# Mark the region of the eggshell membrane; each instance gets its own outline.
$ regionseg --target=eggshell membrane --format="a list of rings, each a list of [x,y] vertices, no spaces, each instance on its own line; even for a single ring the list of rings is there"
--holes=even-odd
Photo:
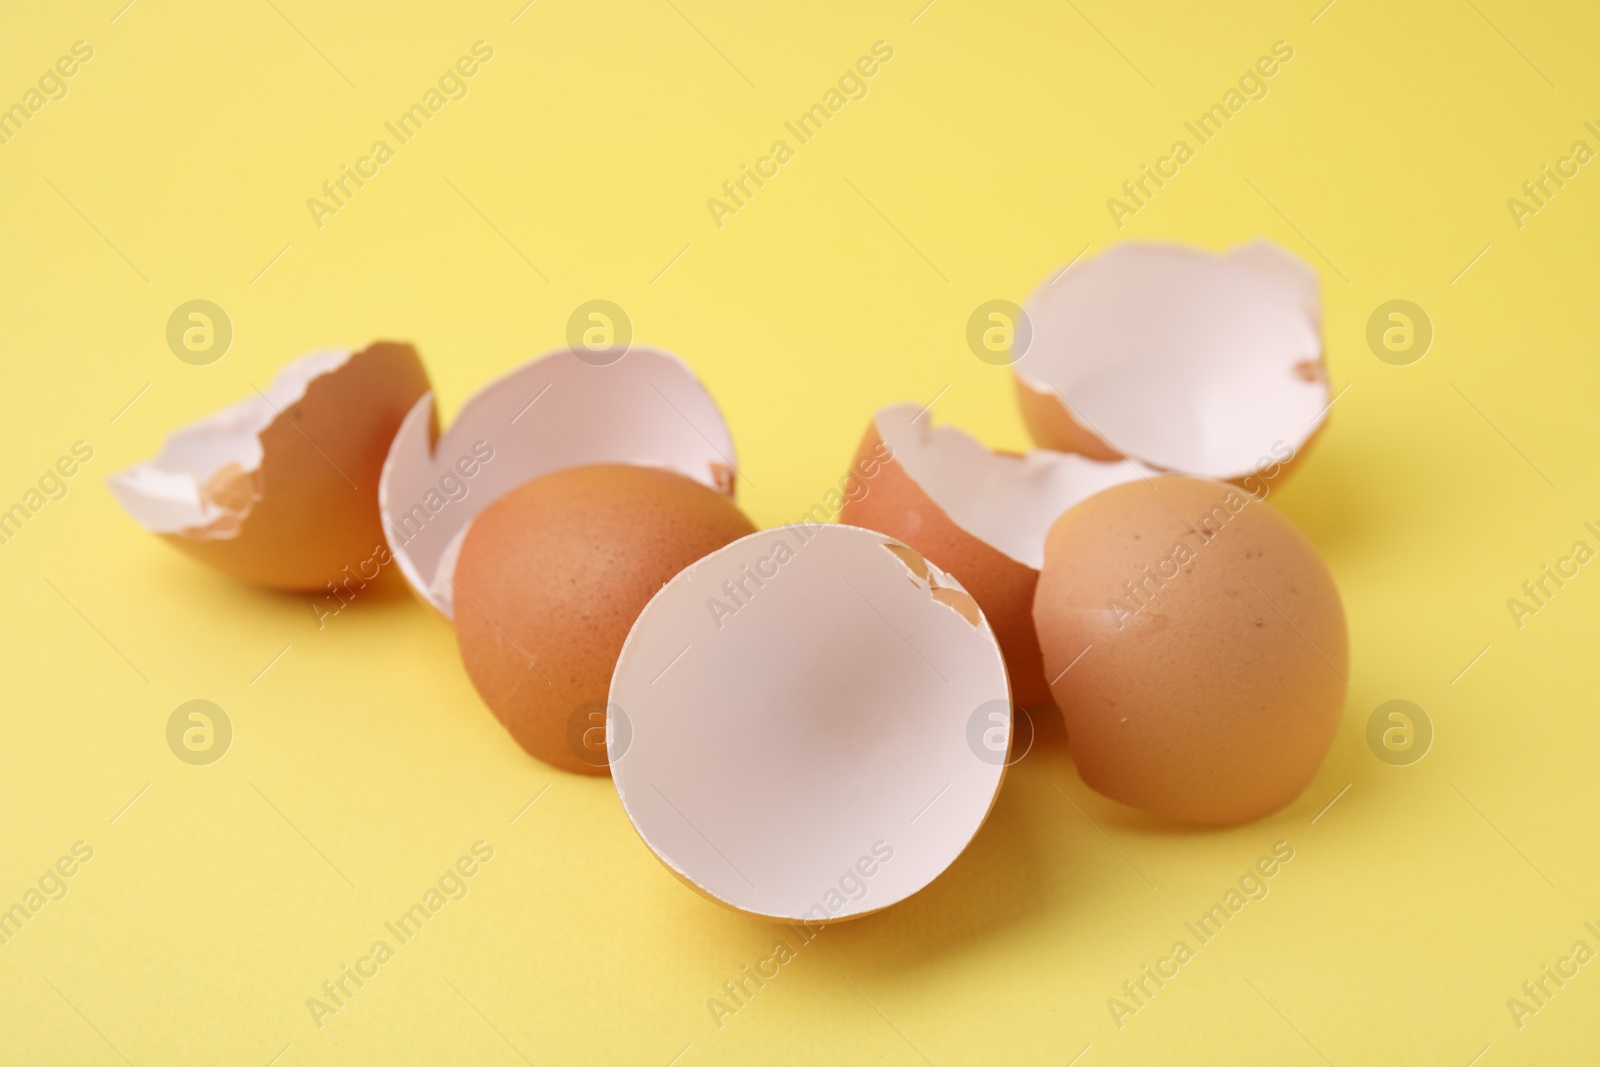
[[[112,492],[135,520],[185,553],[239,579],[273,588],[312,591],[340,578],[345,566],[358,567],[386,551],[377,493],[380,472],[395,432],[429,384],[417,351],[407,343],[377,342],[356,353],[343,349],[312,352],[285,367],[267,390],[172,434],[156,458],[108,478]]]
[[[887,533],[945,567],[962,582],[990,622],[1008,665],[1013,698],[1019,707],[1049,704],[1051,696],[1034,627],[1032,605],[1047,532],[1054,519],[1073,505],[1105,487],[1153,473],[1132,462],[1100,463],[1080,456],[1041,451],[1021,456],[993,452],[954,427],[934,427],[924,408],[907,403],[879,411],[863,438],[852,469],[868,488],[865,494],[842,505],[840,521]]]
[[[1020,410],[1036,445],[1106,459],[1128,456],[1165,470],[1222,480],[1243,480],[1287,448],[1297,457],[1324,423],[1330,402],[1322,344],[1320,301],[1315,273],[1298,258],[1259,239],[1221,254],[1175,245],[1143,243],[1120,244],[1063,272],[1037,290],[1027,306],[1033,340],[1014,368]]]
[[[1057,678],[1051,688],[1065,719],[1070,749],[1084,782],[1108,797],[1158,815],[1199,823],[1234,824],[1268,815],[1290,803],[1312,779],[1333,742],[1347,692],[1348,638],[1340,597],[1325,563],[1305,536],[1281,513],[1230,485],[1183,476],[1111,487],[1062,515],[1050,532],[1033,610],[1047,671]]]
[[[986,819],[1004,775],[1004,759],[981,760],[967,738],[977,710],[1009,698],[1003,661],[991,630],[954,578],[881,533],[841,524],[802,524],[768,529],[737,541],[685,569],[653,598],[638,618],[619,657],[609,696],[632,726],[626,745],[612,736],[612,775],[623,805],[641,838],[674,874],[708,898],[740,911],[774,919],[823,923],[858,917],[890,905],[923,888],[954,861]],[[874,871],[854,900],[839,892],[840,880],[865,857]],[[884,863],[872,858],[874,846],[893,853]]]
[[[455,629],[465,669],[482,698],[524,749],[546,763],[577,773],[605,775],[604,755],[589,763],[575,749],[569,726],[580,707],[595,706],[594,717],[581,720],[587,728],[604,726],[603,708],[619,651],[638,613],[667,580],[701,557],[756,529],[728,497],[671,471],[632,465],[592,465],[557,471],[508,492],[476,518],[463,540],[454,571]]]
[[[732,498],[737,460],[726,422],[707,390],[679,358],[661,350],[635,346],[614,364],[594,365],[565,349],[532,360],[487,385],[467,400],[444,435],[436,434],[432,393],[418,400],[398,432],[383,468],[379,497],[391,551],[416,594],[447,617],[453,616],[451,576],[463,538],[477,516],[507,492],[551,472],[590,464],[627,463],[671,470]],[[456,499],[441,490],[446,478],[466,488]],[[493,457],[485,463],[474,450],[486,447]]]

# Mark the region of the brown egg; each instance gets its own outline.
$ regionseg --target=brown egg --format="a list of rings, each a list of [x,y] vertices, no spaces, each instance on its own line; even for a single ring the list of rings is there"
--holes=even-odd
[[[172,434],[159,457],[109,478],[112,491],[135,520],[191,556],[242,580],[279,589],[318,590],[390,560],[379,513],[378,482],[392,439],[411,408],[430,386],[416,350],[409,344],[377,342],[360,351],[330,350],[311,353],[287,365],[265,391]]]
[[[681,475],[662,469],[618,464],[574,467],[548,474],[507,493],[477,516],[464,538],[452,577],[455,627],[465,668],[481,697],[521,745],[539,760],[576,773],[608,774],[604,713],[613,670],[629,630],[650,598],[684,567],[756,529],[727,496]]]
[[[1308,539],[1282,514],[1231,485],[1184,476],[1118,485],[1094,496],[1062,515],[1049,532],[1033,612],[1053,693],[1066,721],[1069,746],[1084,782],[1108,797],[1155,814],[1199,823],[1234,824],[1267,815],[1289,804],[1313,778],[1334,738],[1347,691],[1348,639],[1341,601],[1328,569]]]

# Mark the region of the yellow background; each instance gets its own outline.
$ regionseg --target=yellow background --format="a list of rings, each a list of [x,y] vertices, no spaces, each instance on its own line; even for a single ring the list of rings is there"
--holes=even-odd
[[[785,7],[715,0],[345,5],[101,0],[12,6],[0,38],[0,101],[10,103],[80,38],[96,55],[0,154],[1,506],[16,502],[77,439],[95,459],[0,552],[4,623],[0,803],[0,902],[10,904],[80,838],[96,855],[0,954],[0,1060],[7,1064],[712,1063],[1581,1063],[1600,1051],[1600,963],[1591,963],[1519,1030],[1505,1003],[1600,920],[1594,648],[1600,575],[1585,569],[1519,631],[1505,602],[1599,520],[1593,316],[1600,173],[1592,162],[1519,230],[1505,202],[1600,119],[1593,8],[1474,1],[999,5],[962,0]],[[572,308],[600,296],[629,310],[639,338],[687,357],[729,414],[746,479],[742,502],[760,525],[792,520],[835,484],[874,408],[910,398],[1002,447],[1025,445],[1006,370],[976,360],[962,337],[974,306],[1025,294],[1081,251],[1141,237],[1224,247],[1260,233],[1303,256],[1321,275],[1335,404],[1327,432],[1275,501],[1324,551],[1347,602],[1353,649],[1346,721],[1322,772],[1291,808],[1254,826],[1202,832],[1140,818],[1083,788],[1052,715],[970,850],[926,891],[887,912],[827,931],[719,1029],[706,1002],[789,933],[717,908],[681,886],[634,837],[608,782],[558,774],[524,756],[473,695],[449,634],[394,581],[318,629],[305,599],[255,591],[201,568],[138,529],[105,491],[103,477],[154,452],[169,429],[245,395],[303,350],[394,337],[420,345],[447,416],[486,379],[560,343]],[[470,887],[319,1030],[304,1003],[479,838],[496,850]],[[869,87],[737,214],[716,228],[704,203],[880,39],[896,50]],[[320,230],[304,204],[480,38],[496,50],[469,86]],[[1279,839],[1296,857],[1236,920],[1119,1030],[1107,1002]],[[1120,231],[1104,203],[1280,39],[1295,58]],[[195,297],[220,303],[237,331],[227,358],[204,368],[180,363],[163,339],[169,313]],[[1364,741],[1368,714],[1395,697],[1424,707],[1437,732],[1431,753],[1409,768],[1380,763]],[[1423,306],[1437,330],[1431,352],[1410,367],[1380,363],[1364,341],[1372,309],[1399,297]],[[192,768],[166,748],[167,716],[193,697],[225,707],[237,733],[223,761]]]

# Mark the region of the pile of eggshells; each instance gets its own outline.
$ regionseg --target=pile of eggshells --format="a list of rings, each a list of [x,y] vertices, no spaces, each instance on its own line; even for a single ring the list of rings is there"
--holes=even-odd
[[[1283,809],[1306,787],[1332,743],[1347,689],[1348,635],[1337,588],[1313,545],[1265,499],[1320,430],[1329,406],[1315,273],[1282,250],[1258,241],[1222,254],[1156,243],[1118,245],[1042,284],[1026,309],[1032,339],[1013,367],[1022,416],[1038,449],[1022,455],[993,451],[912,403],[877,411],[845,476],[838,521],[820,504],[803,522],[759,531],[735,504],[737,454],[719,407],[683,360],[660,350],[553,351],[482,387],[441,435],[428,378],[415,350],[404,343],[314,352],[288,365],[267,391],[174,433],[156,459],[112,477],[111,489],[136,521],[215,568],[270,588],[342,593],[359,563],[394,561],[421,600],[453,624],[464,668],[483,701],[529,755],[568,772],[608,775],[644,843],[682,881],[720,904],[774,919],[826,922],[870,913],[913,894],[949,866],[979,830],[1019,749],[1012,710],[1055,704],[1083,781],[1105,796],[1167,819],[1233,825]]]

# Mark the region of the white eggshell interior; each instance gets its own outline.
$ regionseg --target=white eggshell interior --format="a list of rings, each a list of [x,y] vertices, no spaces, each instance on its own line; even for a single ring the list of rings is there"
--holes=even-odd
[[[935,427],[925,408],[909,403],[882,409],[874,416],[878,432],[902,468],[959,527],[1012,559],[1036,570],[1043,568],[1045,536],[1056,519],[1071,507],[1108,487],[1159,473],[1132,460],[1104,462],[1049,450],[1036,450],[1020,456],[995,453],[974,438],[954,427]]]
[[[901,543],[852,525],[806,524],[769,529],[744,537],[682,571],[653,598],[631,630],[613,677],[610,698],[630,728],[611,733],[611,771],[624,807],[644,841],[666,865],[707,895],[745,912],[779,919],[835,920],[878,910],[924,888],[961,853],[985,819],[1001,781],[1004,767],[975,755],[967,734],[978,708],[1010,697],[1004,663],[986,620],[974,624],[932,596],[935,587],[959,591],[959,583],[929,563],[925,580],[885,546]],[[876,848],[892,850],[856,896],[850,872]]]
[[[208,499],[201,490],[219,470],[233,462],[246,473],[260,468],[263,452],[259,435],[284,411],[301,400],[312,380],[342,368],[353,353],[348,349],[326,349],[305,354],[283,368],[267,389],[172,433],[156,458],[108,477],[108,487],[126,511],[145,528],[155,533],[174,533],[209,526],[221,519],[237,516]],[[225,525],[214,531],[218,537],[236,536],[238,525]]]
[[[434,403],[432,392],[421,397],[401,425],[384,465],[379,490],[380,508],[392,552],[413,589],[447,616],[452,616],[452,576],[458,548],[473,519],[504,494],[542,475],[575,466],[603,463],[626,463],[666,468],[720,491],[731,493],[736,454],[725,420],[708,392],[680,358],[660,350],[635,347],[614,364],[596,366],[563,349],[529,362],[490,383],[469,399],[435,445],[429,439]],[[473,449],[492,449],[492,459],[482,463]],[[467,477],[459,466],[464,459],[475,472]]]
[[[1067,404],[1074,420],[1118,452],[1165,469],[1220,479],[1251,474],[1280,442],[1297,449],[1320,427],[1330,399],[1322,368],[1321,315],[1316,274],[1299,259],[1265,241],[1256,241],[1222,254],[1174,245],[1134,243],[1116,245],[1039,288],[1027,307],[1033,340],[1014,368],[1024,387]]]

